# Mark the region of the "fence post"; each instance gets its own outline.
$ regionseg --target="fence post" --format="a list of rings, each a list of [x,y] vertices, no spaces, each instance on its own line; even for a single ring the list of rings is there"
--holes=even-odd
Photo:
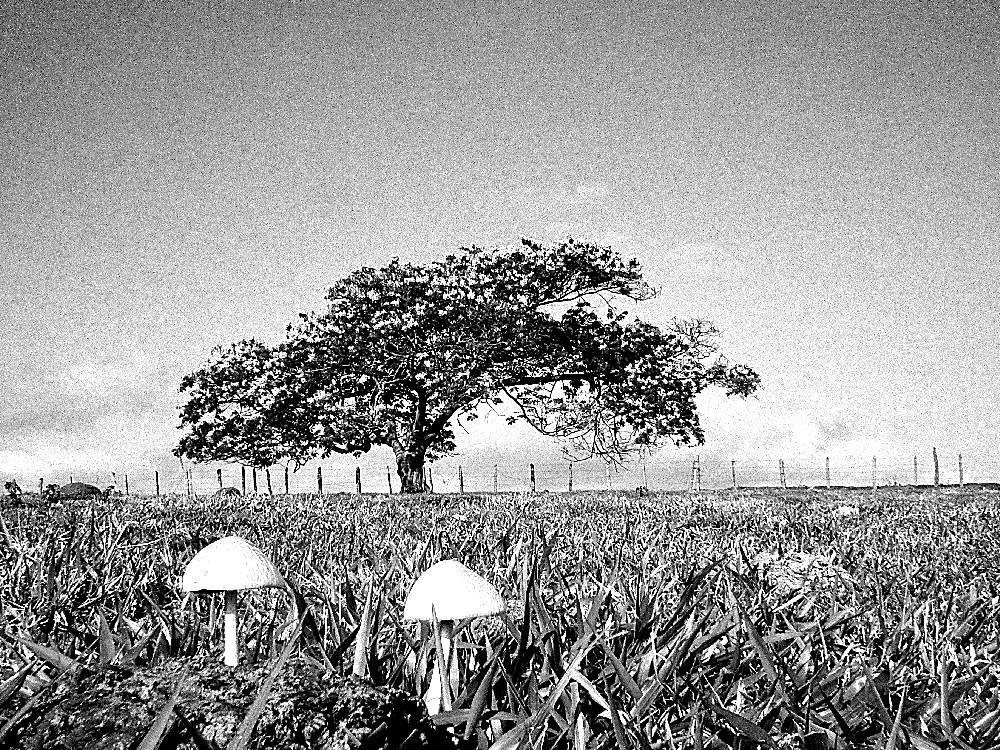
[[[826,457],[825,462],[825,466],[826,484],[827,488],[830,488],[831,484],[830,465],[830,461],[829,457]]]
[[[872,463],[872,481],[873,491],[877,489],[877,457],[873,456]]]
[[[493,492],[496,493],[498,492],[498,465],[496,464],[494,465],[493,480]]]
[[[732,486],[734,490],[739,488],[738,487],[736,472],[736,461],[731,459]]]
[[[642,477],[643,485],[644,489],[648,489],[647,466],[647,456],[645,451],[640,453],[641,459]]]
[[[391,476],[391,467],[387,464],[387,481],[388,493],[389,495],[393,494]]]
[[[290,495],[289,486],[289,470],[287,464],[284,468],[284,483],[285,495]]]
[[[959,485],[964,487],[963,464],[962,459],[962,455],[960,452],[958,455],[958,469]]]
[[[241,465],[241,488],[242,494],[244,497],[247,493],[246,480],[246,467]]]
[[[271,477],[270,468],[266,466],[265,472],[268,495],[273,497],[273,493]]]
[[[919,484],[918,477],[918,466],[917,457],[915,454],[913,460],[914,477],[914,481],[913,483],[915,486]]]
[[[938,457],[935,446],[932,450],[934,469],[934,484],[935,488],[940,487],[940,479]]]
[[[220,491],[222,488],[223,490],[223,480],[222,471],[220,467],[218,470],[217,468],[217,478]]]
[[[39,500],[41,501],[43,497],[44,493],[44,479],[43,477],[39,479]]]
[[[322,470],[321,466],[317,466],[317,491],[319,495],[323,495],[323,487]]]
[[[779,458],[779,479],[781,488],[787,489],[787,484],[785,468],[784,460]]]
[[[155,493],[157,497],[160,496],[159,472],[155,470]]]
[[[568,492],[573,492],[573,465],[571,461],[568,465]]]
[[[530,470],[530,490],[532,493],[536,492],[536,488],[535,467],[533,463],[529,464]]]
[[[464,495],[464,481],[462,467],[460,464],[458,467],[458,471],[459,493]]]
[[[127,498],[130,495],[129,488],[128,476],[126,472],[126,474],[124,474],[125,494]]]
[[[361,471],[360,466],[357,466],[355,473],[355,481],[356,491],[358,495],[362,494],[361,485]]]
[[[255,465],[252,469],[252,474],[253,492],[255,495],[258,494],[257,469]]]
[[[612,490],[612,484],[611,477],[610,464],[605,462],[605,466],[606,480],[608,491]]]
[[[430,493],[434,493],[433,482],[432,468],[428,467],[426,471],[427,475],[427,488]]]

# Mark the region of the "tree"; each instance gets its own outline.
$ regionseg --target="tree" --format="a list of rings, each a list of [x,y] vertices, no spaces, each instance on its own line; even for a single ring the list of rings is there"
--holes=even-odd
[[[214,350],[210,362],[181,381],[183,437],[174,454],[200,461],[238,461],[260,467],[287,460],[297,464],[336,453],[360,455],[381,444],[393,449],[403,492],[424,491],[424,463],[455,450],[454,425],[477,417],[483,405],[512,407],[507,421],[524,420],[544,434],[563,439],[576,458],[598,455],[617,462],[634,450],[670,441],[679,446],[704,441],[694,398],[708,386],[719,385],[730,395],[749,396],[759,385],[759,377],[750,367],[730,364],[718,354],[717,330],[706,321],[676,321],[662,329],[634,318],[620,307],[624,298],[641,302],[653,296],[636,260],[626,261],[612,249],[571,239],[549,247],[524,238],[518,247],[488,250],[474,246],[427,265],[405,264],[396,259],[383,268],[360,268],[328,289],[326,311],[300,314],[276,347],[252,339]]]

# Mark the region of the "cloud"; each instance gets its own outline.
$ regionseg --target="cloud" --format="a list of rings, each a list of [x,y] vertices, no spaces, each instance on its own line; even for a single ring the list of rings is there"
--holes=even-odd
[[[0,451],[0,474],[14,476],[20,479],[27,478],[39,478],[47,476],[57,483],[61,483],[61,478],[57,479],[52,476],[57,473],[62,474],[72,470],[110,473],[112,467],[117,465],[112,456],[106,451],[101,449],[70,449],[62,446],[39,443],[24,449]]]
[[[602,200],[610,196],[610,189],[607,183],[596,181],[580,182],[575,188],[573,192],[578,200],[584,202],[594,202]]]
[[[585,180],[574,185],[561,187],[550,190],[540,190],[531,196],[532,205],[548,205],[558,208],[567,208],[571,209],[590,208],[608,202],[612,195],[611,187],[606,182],[595,180]]]
[[[611,247],[620,251],[632,242],[634,238],[629,232],[609,229],[597,242],[598,244]]]
[[[698,400],[706,437],[705,452],[726,452],[732,459],[757,460],[773,460],[798,456],[819,456],[842,462],[867,460],[874,456],[899,458],[907,453],[893,436],[868,423],[866,419],[847,408],[818,404],[816,410],[791,409],[768,400],[752,398],[744,400],[726,397],[720,393],[707,392]]]
[[[5,381],[0,397],[0,474],[13,474],[20,479],[34,476],[101,471],[167,460],[176,438],[176,375],[147,351],[136,347],[117,355],[49,361],[40,363],[24,360],[6,362]]]
[[[143,391],[156,372],[154,359],[142,350],[137,348],[118,354],[76,363],[69,363],[61,368],[46,370],[46,379],[52,391],[71,396],[90,396],[111,393]]]

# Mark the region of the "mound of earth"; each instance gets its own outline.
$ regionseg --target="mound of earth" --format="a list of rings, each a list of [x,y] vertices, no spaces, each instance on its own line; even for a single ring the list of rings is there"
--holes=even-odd
[[[269,664],[228,668],[215,659],[195,656],[132,672],[117,668],[81,677],[69,677],[27,715],[14,736],[4,737],[4,746],[45,750],[129,750],[138,746],[179,684],[176,703],[160,748],[224,748],[236,734],[267,676]],[[431,724],[421,700],[400,690],[377,688],[368,683],[332,674],[299,659],[291,659],[278,676],[247,748],[253,750],[284,748],[291,750],[404,749],[454,750],[462,745],[454,735]]]
[[[59,490],[59,496],[63,498],[76,498],[76,499],[102,496],[102,491],[96,486],[81,482],[73,482],[62,486]]]

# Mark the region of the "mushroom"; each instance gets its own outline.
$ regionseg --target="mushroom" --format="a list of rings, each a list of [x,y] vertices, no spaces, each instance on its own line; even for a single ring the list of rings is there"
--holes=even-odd
[[[200,592],[223,591],[225,604],[224,625],[225,650],[224,663],[228,666],[238,665],[237,604],[238,591],[263,588],[286,588],[286,583],[274,564],[255,546],[236,536],[230,536],[215,541],[199,551],[189,563],[183,576],[182,589],[186,592]]]
[[[442,710],[451,710],[450,699],[442,688],[443,679],[438,667],[438,663],[444,664],[450,675],[451,650],[455,621],[470,618],[495,615],[505,611],[506,606],[497,589],[482,577],[457,560],[443,560],[433,565],[418,578],[408,594],[404,604],[404,620],[431,623],[437,621],[436,641],[440,638],[441,648],[440,660],[435,659],[431,680],[425,700],[429,713],[435,714]],[[454,672],[457,678],[457,663]]]

